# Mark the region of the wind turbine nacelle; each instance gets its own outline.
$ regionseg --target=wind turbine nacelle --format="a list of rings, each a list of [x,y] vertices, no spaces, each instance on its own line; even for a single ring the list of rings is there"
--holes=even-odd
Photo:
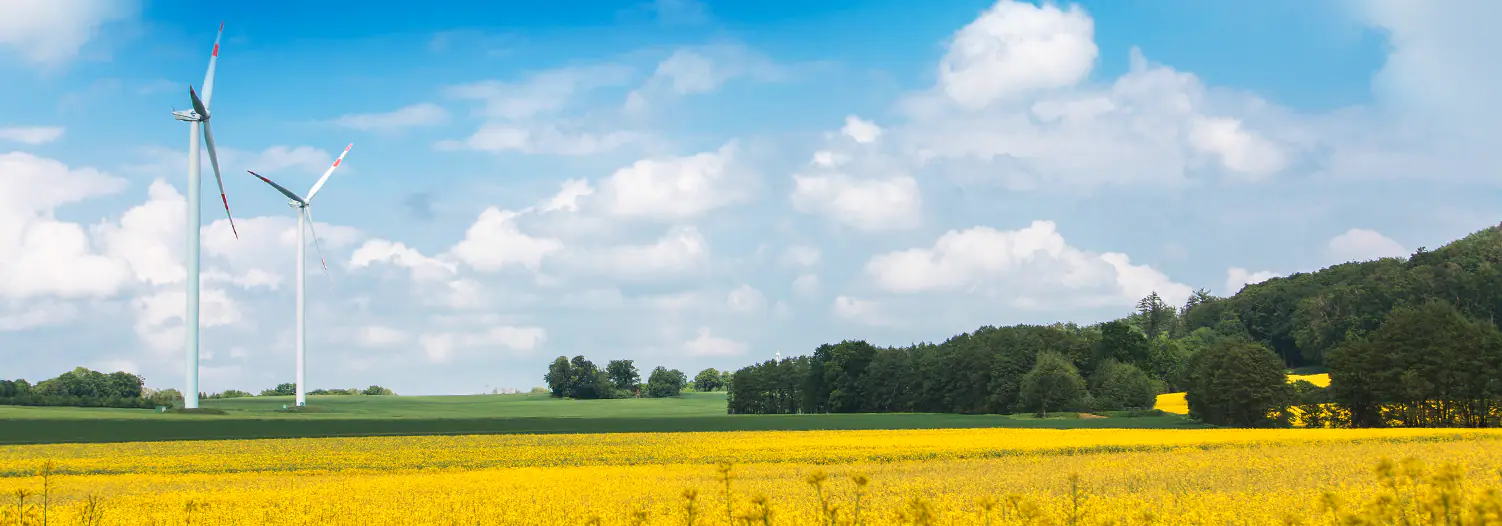
[[[171,113],[176,120],[188,122],[197,122],[202,120],[199,114],[191,110],[178,110]]]
[[[297,209],[303,208],[305,205],[296,201],[289,200],[287,203],[290,208]]]

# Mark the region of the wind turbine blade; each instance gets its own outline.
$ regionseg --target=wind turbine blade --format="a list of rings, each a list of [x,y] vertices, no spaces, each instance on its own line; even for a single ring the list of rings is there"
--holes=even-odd
[[[305,205],[300,209],[302,213],[306,214],[308,226],[312,235],[316,250],[320,258],[320,263],[329,282],[332,290],[334,287],[331,276],[327,267],[325,259],[321,251],[321,246],[318,239],[310,206]]]
[[[199,115],[201,120],[207,120],[209,116],[207,107],[197,94],[192,86],[190,84],[190,94],[191,102],[195,112]]]
[[[224,23],[221,22],[215,42],[204,82],[203,101],[204,106],[208,107],[211,101],[214,82],[214,77],[218,53],[223,31]]]
[[[224,189],[219,164],[217,158],[217,151],[211,128],[210,121],[204,120],[202,123],[208,153],[221,196],[222,202],[236,238],[238,240],[238,234],[234,224],[227,200],[227,196]]]
[[[307,203],[304,199],[287,189],[263,176],[252,171],[247,170],[247,172],[263,181],[294,201],[301,204],[306,205]]]
[[[341,164],[343,159],[354,145],[351,142],[330,167],[315,184],[309,192],[308,201],[311,201],[334,171]]]

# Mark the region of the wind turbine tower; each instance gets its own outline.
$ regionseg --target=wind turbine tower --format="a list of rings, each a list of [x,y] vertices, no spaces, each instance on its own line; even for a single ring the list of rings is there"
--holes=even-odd
[[[298,211],[296,281],[296,406],[306,406],[305,359],[305,259],[305,245],[304,230],[312,231],[315,248],[318,252],[325,275],[329,276],[326,264],[319,245],[311,213],[311,202],[353,146],[351,142],[309,191],[306,199],[265,177],[252,171],[247,171],[275,189],[289,199],[288,205]],[[329,277],[331,288],[333,282]]]
[[[236,239],[238,234],[233,222],[223,185],[211,126],[209,109],[214,85],[214,75],[224,23],[220,23],[203,86],[203,94],[201,99],[190,84],[191,110],[173,111],[173,118],[190,123],[188,166],[185,263],[186,273],[185,352],[186,375],[183,395],[185,408],[198,408],[199,338],[199,314],[201,209],[200,200],[201,161],[199,135],[203,136],[224,206]]]

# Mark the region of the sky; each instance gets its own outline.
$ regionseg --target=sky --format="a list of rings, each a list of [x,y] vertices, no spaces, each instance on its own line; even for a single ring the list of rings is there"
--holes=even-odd
[[[633,359],[639,368],[731,369],[850,338],[887,346],[939,341],[980,326],[1114,320],[1152,291],[1178,305],[1198,287],[1223,296],[1270,277],[1433,248],[1500,221],[1492,209],[1502,172],[1502,65],[1487,51],[1502,48],[1502,4],[1485,0],[1192,2],[1094,0],[1081,2],[837,0],[824,2],[703,0],[401,3],[387,1],[236,4],[141,0],[10,0],[0,3],[0,311],[0,377],[44,379],[78,366],[142,374],[152,388],[182,388],[184,371],[186,127],[169,113],[190,107],[187,86],[201,87],[217,27],[225,22],[211,111],[236,240],[203,160],[201,391],[258,390],[294,380],[295,214],[248,169],[304,193],[348,143],[354,146],[312,207],[328,277],[310,247],[307,261],[308,387],[388,386],[403,394],[467,394],[537,386],[556,355]]]

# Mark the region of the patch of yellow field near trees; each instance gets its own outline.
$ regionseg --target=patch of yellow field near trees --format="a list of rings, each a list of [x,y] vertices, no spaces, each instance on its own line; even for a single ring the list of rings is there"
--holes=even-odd
[[[1167,393],[1158,395],[1154,407],[1165,412],[1177,414],[1188,414],[1187,401],[1183,392]],[[1301,380],[1307,381],[1319,387],[1328,387],[1330,383],[1329,374],[1322,373],[1310,375],[1289,375],[1287,380],[1291,383]]]
[[[55,474],[46,480],[50,523],[77,524],[94,496],[100,524],[702,524],[784,524],[788,525],[839,524],[932,524],[1275,524],[1292,515],[1310,523],[1330,523],[1329,502],[1341,513],[1361,513],[1375,502],[1408,502],[1413,513],[1434,511],[1433,501],[1456,503],[1455,511],[1502,522],[1502,430],[1416,429],[1113,430],[967,429],[961,430],[843,431],[388,437],[11,446],[0,447],[0,524],[14,524],[18,508],[40,525],[41,471],[50,463]],[[1377,476],[1380,460],[1411,458],[1413,462],[1390,466],[1388,480]],[[17,491],[34,493],[20,503]]]

